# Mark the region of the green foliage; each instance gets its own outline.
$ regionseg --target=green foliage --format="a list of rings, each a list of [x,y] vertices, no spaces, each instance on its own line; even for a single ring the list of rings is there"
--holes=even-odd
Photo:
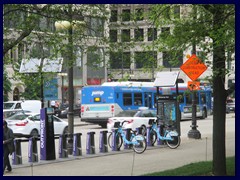
[[[212,176],[212,161],[202,161],[204,162],[200,162],[188,164],[178,168],[164,171],[160,172],[158,172],[142,175],[145,176]],[[230,176],[235,176],[235,156],[233,157],[228,157],[227,160],[227,175]]]
[[[25,99],[29,99],[40,100],[41,98],[41,77],[37,74],[23,74],[19,76],[21,76],[21,79],[25,86],[25,91],[19,95]]]

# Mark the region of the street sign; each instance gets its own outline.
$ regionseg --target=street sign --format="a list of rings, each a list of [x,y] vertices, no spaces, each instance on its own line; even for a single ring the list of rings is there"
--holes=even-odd
[[[194,54],[179,68],[193,81],[195,81],[207,68],[207,66]]]
[[[56,78],[53,78],[55,79],[45,81],[44,84],[44,100],[57,100],[58,98],[58,83]]]
[[[192,90],[190,91],[195,90],[200,90],[200,82],[198,81],[188,81],[188,89]]]

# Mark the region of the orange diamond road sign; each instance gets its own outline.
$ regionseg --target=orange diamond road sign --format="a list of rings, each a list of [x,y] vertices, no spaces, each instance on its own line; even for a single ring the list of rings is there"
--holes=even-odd
[[[200,82],[198,81],[188,81],[188,89],[193,90],[200,90]]]
[[[181,65],[180,69],[193,81],[195,81],[207,68],[207,66],[194,54],[182,65]]]

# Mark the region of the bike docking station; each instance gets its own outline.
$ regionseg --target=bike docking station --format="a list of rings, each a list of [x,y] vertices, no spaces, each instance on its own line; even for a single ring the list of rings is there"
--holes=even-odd
[[[99,142],[99,151],[100,153],[104,153],[108,152],[108,149],[107,136],[108,131],[100,131]]]
[[[114,128],[112,130],[112,151],[120,151],[120,149],[118,148],[119,140],[120,142],[119,137],[118,135],[118,139],[116,135],[118,131],[118,127],[120,126],[120,122],[115,122],[114,124]]]
[[[82,156],[82,150],[81,139],[82,133],[75,133],[73,137],[73,156]]]
[[[157,126],[161,136],[164,136],[164,130],[166,125],[171,126],[171,129],[172,128],[177,131],[179,137],[181,135],[180,128],[181,115],[180,114],[178,98],[179,93],[178,92],[178,79],[179,73],[178,71],[176,72],[158,72],[156,78],[154,82],[154,85],[157,89],[156,103],[157,103]],[[147,143],[149,146],[151,145],[149,132],[150,128],[147,128]],[[164,145],[166,141],[162,140],[158,139],[157,145]],[[175,94],[171,94],[171,87],[175,87],[176,88],[176,92]],[[160,87],[161,89],[162,94],[160,94]]]
[[[54,109],[52,108],[42,108],[40,111],[40,160],[54,160],[56,159],[55,152],[55,145],[54,132],[53,117],[54,113]]]
[[[95,154],[95,145],[94,136],[95,132],[88,132],[87,135],[86,150],[86,154]]]
[[[37,139],[39,138],[35,137],[31,137],[29,138],[28,149],[28,162],[33,162],[31,163],[35,162],[38,162],[38,156],[37,143]]]
[[[15,165],[21,165],[22,163],[22,155],[21,144],[21,140],[19,139],[14,139],[15,152],[12,153],[12,164]]]
[[[65,134],[63,134],[59,136],[59,158],[67,158],[68,156],[67,141],[67,136],[69,135]]]

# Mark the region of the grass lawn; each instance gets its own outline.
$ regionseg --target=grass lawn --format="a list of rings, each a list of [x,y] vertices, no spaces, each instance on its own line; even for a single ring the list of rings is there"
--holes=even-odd
[[[212,161],[204,161],[202,162],[192,163],[175,169],[152,173],[148,174],[144,174],[143,176],[212,176]],[[226,158],[227,175],[230,176],[235,176],[235,155],[234,157],[230,157]]]

